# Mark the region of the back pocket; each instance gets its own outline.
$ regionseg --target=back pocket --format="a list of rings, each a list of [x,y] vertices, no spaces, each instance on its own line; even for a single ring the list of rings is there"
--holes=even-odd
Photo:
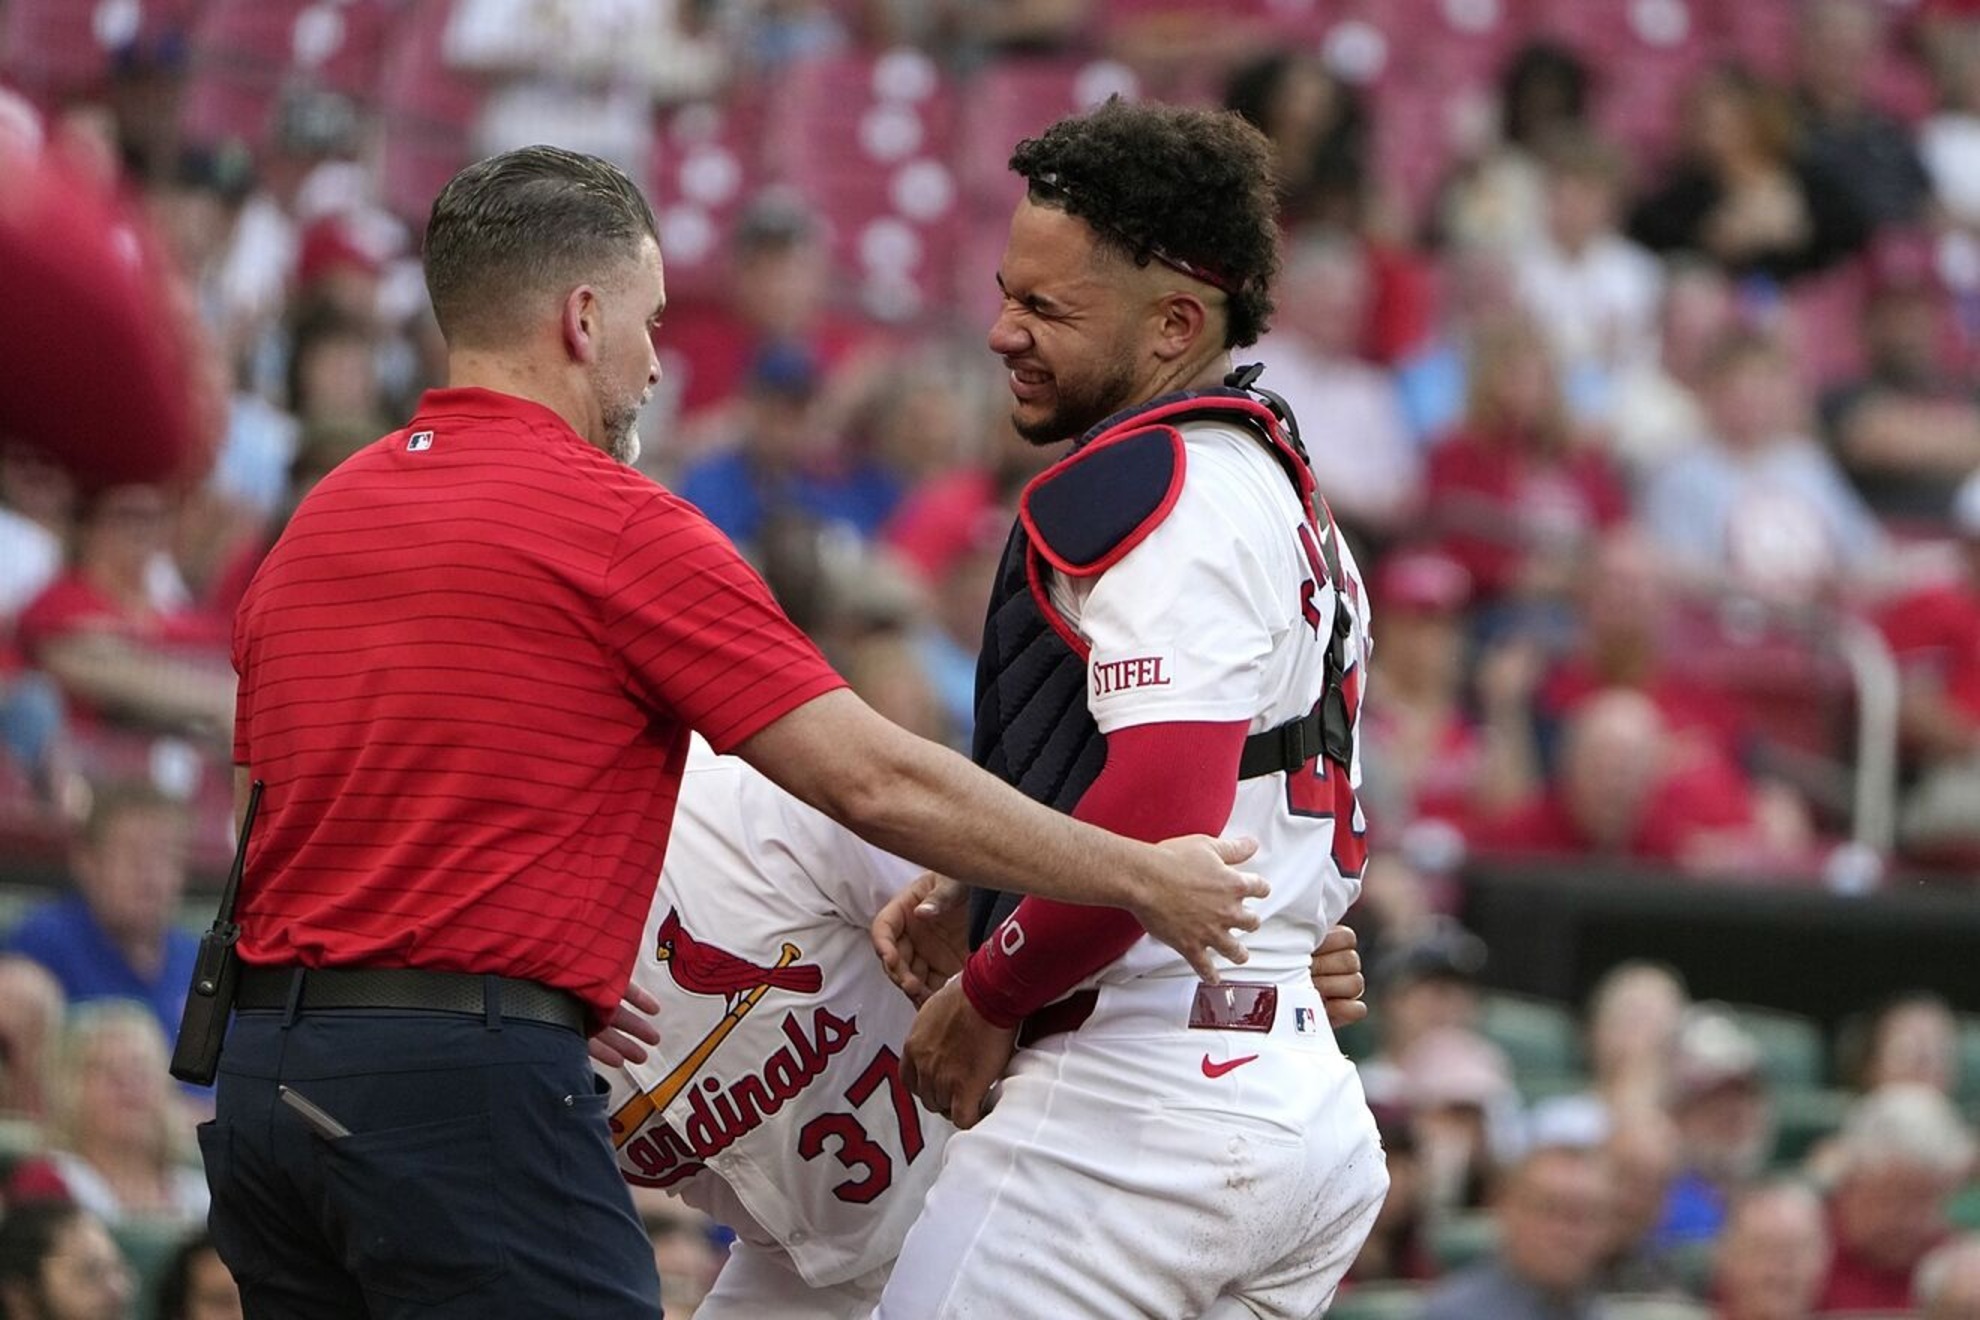
[[[235,1279],[244,1286],[258,1282],[268,1275],[268,1258],[261,1245],[257,1223],[260,1218],[249,1190],[242,1182],[242,1173],[234,1152],[234,1129],[230,1124],[214,1119],[197,1124],[196,1135],[211,1198],[208,1227],[217,1253]]]
[[[328,1198],[343,1231],[345,1264],[365,1290],[416,1303],[437,1305],[491,1282],[506,1269],[506,1256],[487,1228],[496,1194],[488,1118],[473,1116],[319,1141]]]

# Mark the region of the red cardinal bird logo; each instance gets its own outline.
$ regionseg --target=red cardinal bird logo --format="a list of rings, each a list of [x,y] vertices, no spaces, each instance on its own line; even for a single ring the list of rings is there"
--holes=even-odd
[[[680,922],[677,909],[670,909],[657,931],[655,957],[666,964],[678,987],[691,993],[723,997],[731,1003],[755,988],[768,987],[803,994],[817,993],[822,985],[822,972],[815,964],[758,965],[694,937]]]

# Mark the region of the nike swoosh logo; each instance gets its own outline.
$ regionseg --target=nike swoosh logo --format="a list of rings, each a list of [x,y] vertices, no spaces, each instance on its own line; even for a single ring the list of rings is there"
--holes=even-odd
[[[1201,1065],[1203,1074],[1210,1079],[1218,1078],[1243,1065],[1256,1060],[1259,1056],[1255,1054],[1236,1058],[1220,1063],[1213,1063],[1206,1052]]]

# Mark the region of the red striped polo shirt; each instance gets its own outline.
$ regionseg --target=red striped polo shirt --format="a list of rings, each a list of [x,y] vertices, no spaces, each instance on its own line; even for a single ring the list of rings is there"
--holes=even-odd
[[[810,699],[844,685],[727,541],[692,506],[591,446],[544,406],[483,389],[430,391],[410,425],[352,456],[309,494],[249,586],[236,618],[232,653],[240,679],[234,758],[267,784],[239,902],[246,962],[418,967],[520,976],[575,992],[602,1013],[616,1005],[629,975],[670,829],[690,727],[725,751]]]

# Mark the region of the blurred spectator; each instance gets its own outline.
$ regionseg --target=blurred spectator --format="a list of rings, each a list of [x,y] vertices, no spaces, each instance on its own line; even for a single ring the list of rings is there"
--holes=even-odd
[[[1961,850],[1980,843],[1980,472],[1960,484],[1953,502],[1952,519],[1959,536],[1959,573],[1953,581],[1919,588],[1887,606],[1879,623],[1899,665],[1902,684],[1899,717],[1904,746],[1917,775],[1901,806],[1900,839],[1908,850]]]
[[[0,617],[10,626],[21,610],[57,577],[63,568],[64,548],[72,529],[76,503],[76,484],[64,469],[38,450],[21,442],[0,443]]]
[[[784,509],[823,521],[846,524],[862,537],[873,537],[901,498],[899,481],[871,461],[844,453],[823,426],[818,401],[823,382],[819,364],[810,351],[796,344],[778,344],[762,350],[752,365],[745,389],[736,447],[709,455],[691,464],[681,475],[677,491],[742,548],[755,546],[766,517]]]
[[[1804,1184],[1788,1181],[1763,1182],[1739,1194],[1731,1207],[1715,1256],[1714,1287],[1717,1320],[1810,1320],[1828,1267],[1829,1241],[1820,1197]]]
[[[301,428],[342,422],[380,435],[390,428],[378,373],[379,336],[374,321],[326,304],[307,309],[294,321],[286,390],[289,408]]]
[[[1533,1150],[1506,1176],[1493,1205],[1499,1238],[1495,1256],[1455,1275],[1429,1296],[1421,1320],[1559,1320],[1600,1315],[1595,1289],[1614,1201],[1613,1175],[1598,1152],[1559,1145]]]
[[[107,1001],[77,1009],[66,1031],[52,1088],[48,1152],[16,1166],[5,1188],[8,1205],[51,1199],[71,1201],[113,1226],[127,1219],[176,1220],[189,1226],[204,1219],[210,1197],[202,1170],[185,1161],[192,1124],[167,1073],[168,1051],[164,1036],[141,1004]]]
[[[730,270],[718,300],[671,300],[659,344],[665,380],[679,391],[679,412],[697,425],[681,440],[684,451],[691,454],[705,442],[691,431],[720,430],[723,418],[698,416],[737,399],[754,364],[775,345],[797,345],[812,354],[822,376],[836,375],[869,340],[860,325],[837,314],[829,297],[831,271],[823,221],[800,196],[781,189],[768,189],[751,199],[739,214],[730,238]]]
[[[1420,1039],[1441,1028],[1475,1029],[1480,1013],[1477,979],[1486,961],[1485,944],[1450,918],[1438,917],[1398,941],[1370,965],[1371,1017],[1381,1040],[1377,1053],[1360,1064],[1361,1081],[1370,1103],[1404,1105],[1407,1099],[1401,1062]]]
[[[0,1224],[0,1313],[12,1320],[125,1320],[136,1289],[131,1271],[103,1223],[87,1210],[69,1203],[10,1205]]]
[[[1635,858],[1705,871],[1735,871],[1806,860],[1805,822],[1771,810],[1737,766],[1721,758],[1688,756],[1652,700],[1639,692],[1613,687],[1588,696],[1565,726],[1556,765],[1543,793],[1499,818],[1475,820],[1469,832],[1473,845],[1484,851]]]
[[[1774,1145],[1773,1103],[1757,1043],[1730,1015],[1717,1005],[1700,1004],[1688,1012],[1679,1032],[1671,1110],[1681,1141],[1681,1169],[1672,1186],[1657,1237],[1667,1247],[1715,1240],[1722,1232],[1732,1198],[1762,1171]]]
[[[176,1035],[198,942],[176,922],[187,879],[191,827],[184,806],[147,783],[106,784],[93,793],[89,813],[72,844],[69,863],[76,890],[30,909],[8,938],[8,950],[32,959],[52,972],[73,1004],[100,999],[133,999],[147,1004],[167,1037]]]
[[[1928,239],[1891,237],[1877,242],[1868,262],[1872,286],[1862,322],[1867,361],[1866,375],[1833,391],[1822,400],[1822,415],[1829,442],[1857,490],[1878,516],[1937,532],[1945,527],[1957,481],[1980,467],[1980,393],[1971,379],[1946,371],[1944,351],[1951,310]]]
[[[1619,479],[1602,452],[1577,442],[1542,335],[1525,319],[1508,319],[1479,330],[1472,348],[1468,407],[1463,422],[1431,455],[1427,476],[1426,521],[1444,549],[1471,573],[1477,605],[1500,615],[1551,617],[1571,580],[1572,568],[1597,533],[1625,516],[1628,501]]]
[[[1715,346],[1705,385],[1705,403],[1711,430],[1704,443],[1669,460],[1648,481],[1640,505],[1644,524],[1680,581],[1715,593],[1731,588],[1784,605],[1802,605],[1872,581],[1880,570],[1884,539],[1874,519],[1828,452],[1807,434],[1807,411],[1796,371],[1778,341],[1763,333],[1736,331]]]
[[[1679,1169],[1681,1142],[1675,1125],[1661,1107],[1635,1106],[1610,1109],[1610,1130],[1602,1147],[1614,1179],[1614,1207],[1599,1285],[1604,1293],[1681,1295],[1684,1290],[1684,1273],[1669,1247],[1656,1238],[1670,1189]]]
[[[1918,149],[1931,180],[1936,201],[1951,222],[1969,231],[1980,231],[1980,23],[1945,24],[1935,30],[1928,49],[1939,98],[1938,110],[1920,126]]]
[[[533,143],[548,143],[605,157],[643,184],[650,166],[652,102],[710,94],[727,74],[719,44],[694,40],[679,22],[684,5],[591,0],[460,0],[452,6],[442,44],[448,69],[483,80],[487,87],[474,137],[477,157]]]
[[[1357,358],[1356,347],[1369,295],[1368,270],[1359,252],[1341,241],[1316,239],[1300,243],[1290,254],[1279,288],[1274,328],[1248,355],[1267,366],[1261,385],[1283,396],[1302,425],[1318,486],[1341,525],[1358,544],[1392,540],[1415,511],[1420,491],[1421,457],[1402,412],[1395,385],[1386,373]]]
[[[1828,265],[1861,247],[1867,226],[1846,185],[1829,176],[1817,163],[1798,158],[1793,110],[1778,91],[1741,68],[1723,67],[1703,73],[1686,93],[1679,158],[1661,185],[1639,203],[1628,226],[1632,236],[1655,252],[1690,250],[1705,253],[1736,277],[1758,276],[1778,283]]]
[[[1680,1029],[1691,1000],[1676,972],[1659,962],[1631,961],[1612,966],[1591,989],[1587,1005],[1586,1050],[1594,1089],[1614,1112],[1667,1104],[1672,1088]]]
[[[1930,184],[1906,126],[1869,103],[1870,83],[1882,64],[1886,42],[1883,10],[1859,0],[1805,0],[1798,8],[1795,93],[1801,122],[1802,150],[1814,173],[1844,188],[1855,210],[1872,225],[1904,223],[1918,219]]]
[[[364,174],[354,172],[353,162],[361,147],[361,126],[355,105],[343,96],[319,89],[298,87],[284,91],[276,107],[271,139],[256,158],[251,191],[236,213],[218,271],[207,280],[209,313],[230,363],[250,363],[255,387],[273,389],[261,363],[269,358],[290,291],[299,251],[301,201],[310,191],[348,191]]]
[[[54,1049],[67,1007],[61,986],[46,968],[27,956],[0,953],[0,1114],[37,1121],[46,1117],[48,1080],[52,1068]]]
[[[1840,1137],[1841,1171],[1828,1197],[1836,1251],[1820,1298],[1823,1310],[1907,1310],[1913,1307],[1912,1277],[1926,1255],[1948,1235],[1947,1202],[1974,1172],[1975,1140],[1949,1099],[1928,1087],[1900,1082],[1865,1097],[1850,1112]]]
[[[1534,240],[1543,231],[1544,189],[1538,154],[1542,144],[1561,130],[1586,129],[1591,77],[1587,66],[1572,50],[1541,40],[1522,47],[1507,64],[1499,79],[1497,136],[1461,165],[1439,199],[1436,228],[1447,247],[1510,249]]]
[[[933,352],[902,356],[867,374],[845,428],[847,447],[876,461],[908,488],[943,477],[973,457],[971,426],[980,411],[984,375],[973,360],[967,372],[952,358]]]
[[[1671,1097],[1678,1030],[1690,1000],[1678,974],[1661,964],[1634,960],[1611,967],[1590,990],[1585,1011],[1584,1048],[1588,1063],[1590,1087],[1584,1092],[1547,1098],[1535,1106],[1531,1124],[1537,1130],[1579,1129],[1619,1136],[1626,1121],[1652,1128],[1644,1115],[1653,1111],[1661,1116]],[[1644,1150],[1654,1145],[1649,1132],[1642,1132]],[[1618,1155],[1619,1173],[1629,1161]]]
[[[1515,268],[1524,305],[1546,337],[1563,380],[1571,410],[1580,418],[1607,422],[1614,414],[1615,391],[1622,371],[1654,356],[1657,312],[1663,273],[1656,258],[1616,229],[1627,168],[1618,149],[1591,134],[1569,128],[1543,142],[1544,220],[1538,234],[1515,250]]]
[[[1552,665],[1536,693],[1536,712],[1549,747],[1554,733],[1591,696],[1616,687],[1640,692],[1652,699],[1671,732],[1679,759],[1717,757],[1731,761],[1741,756],[1745,720],[1737,705],[1692,677],[1674,672],[1669,661],[1675,613],[1665,567],[1649,540],[1632,526],[1610,531],[1583,564],[1577,580],[1578,630],[1570,649]]]
[[[1914,1293],[1923,1320],[1969,1320],[1980,1315],[1980,1235],[1969,1234],[1936,1248],[1920,1264],[1914,1286]]]
[[[1432,447],[1462,423],[1470,393],[1471,361],[1476,341],[1483,332],[1521,310],[1511,257],[1503,250],[1480,246],[1447,253],[1443,262],[1443,305],[1429,339],[1395,365],[1397,386],[1410,427],[1421,446]]]
[[[1493,816],[1522,802],[1535,788],[1538,773],[1532,753],[1528,705],[1534,666],[1520,660],[1531,649],[1512,642],[1496,648],[1480,664],[1476,713],[1466,705],[1464,611],[1470,595],[1470,576],[1454,559],[1433,550],[1401,549],[1384,556],[1373,580],[1374,628],[1379,638],[1371,664],[1370,697],[1363,714],[1365,793],[1371,820],[1391,822],[1392,830],[1425,816],[1461,823],[1478,814]]]
[[[87,498],[79,514],[71,566],[25,609],[19,621],[21,648],[28,658],[55,677],[69,701],[70,714],[87,720],[206,734],[220,740],[232,727],[235,681],[225,661],[225,623],[175,603],[160,605],[159,571],[176,580],[167,551],[172,505],[163,487],[124,485]],[[183,585],[169,589],[182,599]]]
[[[1730,282],[1718,268],[1694,256],[1677,256],[1666,262],[1657,329],[1659,349],[1654,358],[1640,359],[1624,369],[1617,382],[1609,423],[1610,451],[1638,480],[1683,449],[1698,443],[1708,427],[1700,396],[1713,349],[1734,324],[1736,306]]]
[[[238,1286],[221,1260],[210,1236],[202,1231],[189,1239],[173,1253],[160,1274],[154,1291],[153,1320],[241,1320],[243,1313]]]
[[[1419,1168],[1421,1205],[1431,1220],[1484,1206],[1499,1170],[1517,1153],[1523,1116],[1509,1061],[1499,1047],[1468,1027],[1438,1026],[1424,1033],[1396,1058],[1403,1100],[1407,1107]]]
[[[1282,223],[1294,233],[1317,222],[1352,229],[1351,217],[1342,217],[1333,207],[1343,190],[1358,190],[1368,165],[1370,124],[1361,98],[1353,86],[1335,74],[1317,52],[1290,49],[1270,51],[1240,65],[1225,84],[1224,105],[1258,128],[1273,144]],[[1351,343],[1361,324],[1357,316],[1348,334]],[[1293,300],[1281,297],[1284,311]]]
[[[1959,1024],[1947,1002],[1935,993],[1921,990],[1893,997],[1871,1013],[1845,1023],[1836,1043],[1842,1073],[1853,1089],[1866,1094],[1900,1083],[1923,1085],[1950,1097],[1960,1093]]]

